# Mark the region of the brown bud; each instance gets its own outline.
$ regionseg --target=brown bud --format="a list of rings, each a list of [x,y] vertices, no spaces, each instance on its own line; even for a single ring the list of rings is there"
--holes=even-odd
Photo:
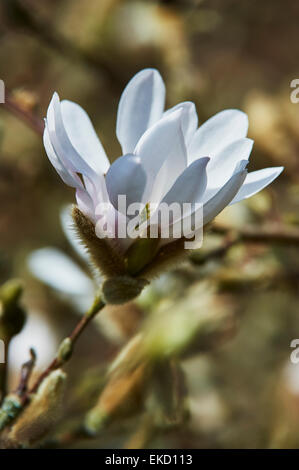
[[[157,361],[154,365],[149,388],[149,394],[147,402],[147,407],[151,415],[155,416],[155,425],[161,427],[172,427],[180,425],[188,417],[187,396],[187,391],[185,381],[184,372],[178,363],[174,359],[170,360],[166,359],[166,360]]]
[[[140,347],[142,343],[142,335],[138,334],[121,350],[108,371],[108,379],[106,385],[93,409],[86,415],[85,426],[88,433],[93,434],[99,433],[106,423],[114,418],[118,418],[134,413],[142,406],[143,400],[143,394],[145,391],[147,380],[151,366],[140,354]]]

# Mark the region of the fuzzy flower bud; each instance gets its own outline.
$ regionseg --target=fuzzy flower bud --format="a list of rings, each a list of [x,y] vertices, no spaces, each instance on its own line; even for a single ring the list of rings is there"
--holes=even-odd
[[[7,341],[11,339],[14,335],[18,334],[22,329],[24,325],[26,316],[24,309],[19,305],[19,301],[23,290],[22,285],[19,280],[10,280],[0,287],[0,337]]]
[[[44,379],[37,392],[32,396],[31,401],[16,421],[8,435],[8,439],[23,446],[28,446],[35,443],[46,435],[55,423],[61,410],[62,401],[64,393],[66,378],[66,374],[60,369],[52,372],[49,376]]]

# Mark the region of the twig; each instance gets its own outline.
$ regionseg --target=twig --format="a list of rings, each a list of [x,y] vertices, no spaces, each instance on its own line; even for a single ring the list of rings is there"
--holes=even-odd
[[[90,311],[82,318],[73,331],[62,343],[56,356],[50,364],[38,378],[31,389],[29,393],[31,394],[36,392],[38,388],[41,383],[51,372],[60,367],[65,363],[71,358],[74,346],[80,336],[87,326],[99,311],[102,310],[105,304],[102,300],[98,300],[94,305]]]
[[[1,404],[7,393],[7,384],[8,354],[9,345],[10,341],[8,340],[4,340],[4,362],[0,364],[0,404]]]
[[[23,397],[27,392],[28,387],[28,383],[32,372],[36,362],[36,354],[33,348],[30,348],[30,353],[31,359],[26,362],[22,365],[20,381],[18,386],[15,392],[19,397]]]
[[[235,229],[231,227],[224,225],[215,225],[210,228],[214,233],[225,234],[234,233],[238,242],[268,243],[286,245],[299,246],[299,229],[289,229],[284,227],[270,228],[259,228],[252,226],[245,227],[241,229]]]
[[[143,417],[140,424],[134,432],[124,444],[124,449],[144,449],[152,438],[154,434],[158,431],[155,425],[154,418],[151,414],[146,413]]]
[[[295,229],[290,230],[283,227],[275,228],[276,229],[265,228],[259,229],[255,227],[247,227],[237,230],[231,227],[222,225],[215,225],[211,227],[211,232],[218,234],[226,235],[226,239],[223,245],[203,255],[199,252],[190,254],[190,261],[196,265],[201,265],[214,259],[222,259],[232,247],[243,242],[261,244],[276,244],[286,246],[299,246],[299,230]]]
[[[20,119],[39,135],[43,135],[44,128],[44,124],[41,118],[40,118],[19,106],[17,102],[12,97],[10,92],[6,88],[5,97],[5,101],[2,105],[5,109],[13,114]]]
[[[4,12],[9,23],[18,30],[24,31],[25,33],[29,34],[41,42],[48,48],[50,48],[60,55],[68,58],[73,61],[81,63],[106,80],[107,85],[117,91],[123,87],[124,83],[120,74],[109,61],[102,57],[95,56],[87,51],[84,51],[74,44],[52,27],[48,19],[44,18],[34,12],[32,8],[23,1],[17,0],[9,0],[4,5]]]
[[[191,254],[190,256],[190,260],[193,264],[198,265],[202,265],[212,260],[219,259],[223,258],[231,247],[235,246],[239,241],[239,238],[236,236],[230,236],[230,234],[229,234],[224,242],[221,246],[214,249],[205,254],[202,255],[200,251]]]

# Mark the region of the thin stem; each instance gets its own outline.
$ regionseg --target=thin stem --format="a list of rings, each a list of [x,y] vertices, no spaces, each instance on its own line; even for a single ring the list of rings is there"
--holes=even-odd
[[[28,383],[34,367],[36,362],[36,354],[33,348],[31,348],[30,351],[30,359],[22,365],[20,380],[17,388],[15,392],[19,397],[23,397],[27,392],[28,387]]]
[[[85,315],[82,318],[67,339],[62,342],[61,347],[68,339],[69,353],[70,354],[64,355],[59,354],[59,350],[57,355],[46,369],[41,374],[36,381],[31,389],[29,393],[35,393],[42,382],[51,372],[60,367],[64,364],[71,358],[74,346],[81,335],[88,325],[98,312],[102,310],[105,304],[102,300],[97,300],[94,304],[90,311]]]
[[[18,104],[12,97],[9,91],[6,90],[5,97],[5,101],[2,105],[5,109],[13,114],[20,119],[39,135],[42,136],[44,129],[44,124],[42,120],[37,116],[30,112],[25,110],[21,107]]]
[[[270,243],[284,245],[299,246],[299,229],[291,229],[283,227],[267,228],[259,228],[252,226],[248,226],[241,229],[235,229],[231,227],[224,225],[214,225],[212,228],[213,233],[226,234],[232,233],[235,234],[236,242]]]
[[[8,357],[8,353],[10,340],[4,340],[4,362],[0,364],[0,404],[1,404],[7,393],[7,387]]]
[[[299,229],[289,229],[284,227],[272,228],[258,228],[249,226],[241,229],[237,229],[223,225],[215,225],[211,227],[211,231],[214,233],[227,236],[224,243],[219,247],[203,255],[199,252],[195,252],[190,255],[190,260],[193,264],[202,265],[211,260],[223,258],[232,247],[241,243],[268,244],[272,244],[286,246],[299,246]]]
[[[44,44],[48,48],[50,48],[60,55],[68,58],[73,61],[83,64],[95,73],[106,80],[107,85],[112,89],[118,92],[123,86],[126,81],[121,78],[125,78],[115,68],[110,60],[103,57],[95,56],[87,51],[82,50],[57,31],[51,24],[48,18],[43,18],[39,15],[34,13],[32,8],[24,2],[17,0],[12,1],[10,0],[4,11],[8,17],[12,20],[11,26],[22,32],[25,32]]]

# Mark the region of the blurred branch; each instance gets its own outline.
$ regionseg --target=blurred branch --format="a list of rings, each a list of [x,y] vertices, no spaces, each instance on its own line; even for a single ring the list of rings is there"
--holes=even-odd
[[[4,362],[0,364],[0,405],[7,393],[7,376],[8,356],[9,340],[5,340],[4,343]]]
[[[295,271],[289,272],[285,270],[282,270],[271,275],[262,275],[241,277],[238,273],[236,275],[230,274],[220,273],[213,278],[217,281],[219,289],[223,291],[227,291],[231,293],[237,293],[248,292],[252,293],[253,289],[263,290],[284,289],[290,289],[296,292],[298,291],[299,281],[299,271]]]
[[[50,373],[63,365],[70,359],[72,355],[73,349],[78,339],[94,317],[98,312],[102,310],[105,305],[105,303],[99,298],[95,300],[93,305],[89,311],[84,315],[68,338],[67,336],[62,342],[59,348],[58,352],[56,356],[48,367],[38,378],[29,393],[31,394],[36,392],[39,386],[42,382]]]
[[[13,98],[8,90],[6,90],[5,101],[2,105],[6,110],[10,112],[26,124],[39,135],[43,136],[44,126],[43,120],[29,111],[22,108]]]
[[[107,85],[117,90],[123,88],[124,82],[121,78],[121,74],[112,67],[107,60],[102,57],[97,57],[87,51],[81,49],[71,42],[52,27],[48,20],[43,19],[36,15],[31,7],[23,0],[5,0],[3,5],[5,16],[9,24],[17,29],[25,31],[35,37],[38,41],[43,43],[46,47],[50,47],[57,53],[62,56],[83,64],[98,75],[101,74],[101,78],[106,79]]]
[[[15,393],[20,397],[24,396],[27,392],[28,384],[30,377],[36,362],[36,354],[33,348],[30,348],[30,354],[31,358],[26,362],[22,365],[20,381]]]
[[[213,233],[224,234],[236,234],[236,242],[270,243],[276,244],[285,245],[299,246],[299,230],[295,229],[290,229],[282,226],[273,228],[259,228],[251,226],[245,227],[237,230],[231,227],[225,225],[221,225],[215,224],[212,228]]]
[[[215,225],[210,229],[213,233],[226,236],[223,245],[201,256],[200,250],[190,255],[190,261],[196,265],[201,265],[215,259],[222,259],[232,247],[238,244],[242,243],[269,244],[273,244],[287,246],[299,246],[299,230],[289,229],[284,227],[272,228],[274,229],[266,228],[247,227],[236,230],[235,228],[224,225]]]
[[[74,346],[78,339],[91,321],[100,310],[102,310],[105,304],[98,295],[95,300],[89,311],[85,315],[79,322],[69,337],[65,338],[62,342],[59,348],[56,356],[48,367],[38,378],[31,389],[26,393],[28,381],[34,364],[35,358],[34,352],[32,355],[31,361],[24,365],[22,371],[21,380],[16,392],[6,396],[6,397],[0,409],[0,432],[17,417],[27,404],[29,404],[33,394],[37,392],[39,387],[46,378],[49,377],[52,372],[58,369],[68,361],[72,355]]]
[[[158,432],[155,425],[153,415],[149,413],[145,413],[145,415],[141,417],[141,422],[134,431],[134,432],[124,444],[124,449],[142,449],[146,448],[148,444],[154,435]]]

